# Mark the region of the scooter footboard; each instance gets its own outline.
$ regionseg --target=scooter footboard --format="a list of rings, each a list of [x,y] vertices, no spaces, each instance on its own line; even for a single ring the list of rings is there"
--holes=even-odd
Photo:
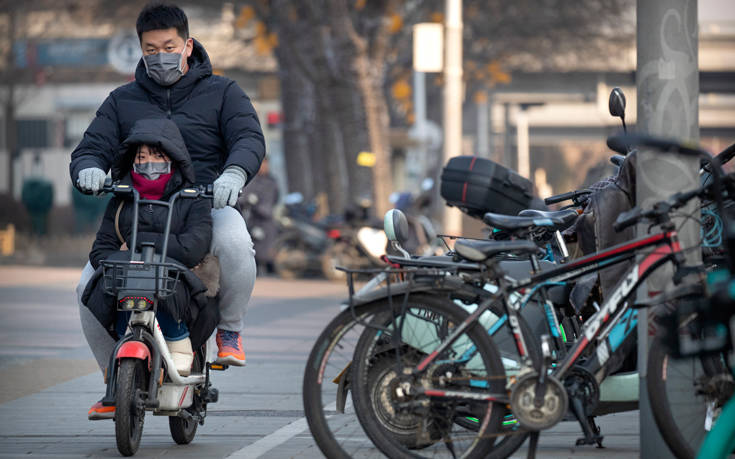
[[[158,410],[163,411],[176,411],[180,409],[192,407],[193,399],[194,387],[190,385],[181,385],[169,383],[165,383],[158,388],[157,398],[159,402]]]

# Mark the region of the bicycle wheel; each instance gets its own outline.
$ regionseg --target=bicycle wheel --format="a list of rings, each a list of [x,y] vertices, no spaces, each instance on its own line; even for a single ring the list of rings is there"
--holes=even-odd
[[[506,317],[501,302],[496,302],[487,311],[480,315],[479,321],[483,328],[487,330],[500,356],[507,378],[512,379],[522,370],[522,360],[517,349],[516,341]],[[529,432],[521,427],[509,409],[506,409],[503,419],[500,432],[502,436],[498,438],[488,459],[509,457],[522,446],[528,437]],[[529,355],[536,369],[541,361],[540,345],[526,318],[535,318],[535,322],[545,321],[546,316],[540,305],[535,302],[531,302],[518,317],[519,325],[525,339]],[[476,304],[467,305],[459,300],[454,300],[454,303],[469,313],[475,312]],[[473,423],[477,430],[477,421],[466,419],[454,421],[458,423],[464,422],[470,429]],[[543,331],[548,333],[547,328]]]
[[[384,305],[373,303],[354,307],[354,311],[347,309],[338,314],[325,328],[315,342],[306,363],[302,391],[305,414],[311,433],[319,448],[326,457],[338,459],[383,457],[382,453],[374,446],[363,430],[356,416],[350,393],[351,387],[351,364],[355,347],[361,334],[365,329],[365,323],[371,320],[375,314],[384,310]]]
[[[352,368],[353,387],[352,396],[357,416],[369,437],[380,450],[391,458],[414,457],[484,457],[491,451],[505,412],[505,405],[481,399],[484,394],[505,394],[505,373],[497,350],[480,324],[473,323],[423,371],[411,373],[417,364],[428,355],[468,317],[467,313],[449,300],[417,293],[408,298],[382,302],[386,315],[375,316],[372,326],[365,330],[356,348]],[[421,389],[442,392],[455,390],[474,394],[476,398],[450,398],[422,393]]]
[[[660,338],[656,336],[651,345],[648,356],[647,388],[654,418],[664,440],[677,458],[682,459],[694,458],[707,433],[711,429],[728,397],[732,392],[733,383],[729,371],[721,358],[717,356],[696,358],[674,359],[669,355]]]

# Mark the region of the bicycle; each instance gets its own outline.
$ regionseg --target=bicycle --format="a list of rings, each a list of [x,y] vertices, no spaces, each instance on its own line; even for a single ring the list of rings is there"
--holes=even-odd
[[[568,391],[561,382],[574,373],[595,375],[602,371],[611,351],[606,340],[613,328],[631,308],[631,303],[626,301],[640,284],[661,265],[671,262],[678,267],[683,261],[676,230],[668,214],[704,191],[698,189],[690,192],[677,194],[644,213],[637,210],[621,216],[617,225],[619,229],[646,219],[660,227],[662,231],[575,261],[520,281],[509,281],[504,278],[491,256],[508,248],[496,242],[460,241],[455,246],[457,253],[467,260],[484,264],[490,279],[497,279],[501,291],[496,296],[485,301],[471,314],[444,336],[435,335],[434,340],[440,344],[422,349],[417,363],[415,354],[409,342],[404,342],[401,332],[408,313],[404,310],[393,319],[391,340],[400,342],[393,349],[397,361],[394,373],[403,376],[384,381],[384,387],[393,387],[400,382],[401,392],[392,391],[397,411],[424,417],[424,425],[440,426],[449,408],[481,401],[498,405],[510,403],[513,413],[521,425],[533,431],[545,430],[560,421],[566,412]],[[517,308],[508,306],[508,294],[535,286],[545,281],[566,281],[596,270],[631,259],[647,249],[652,249],[641,262],[635,263],[618,284],[597,313],[584,324],[580,340],[576,342],[564,359],[552,367],[549,340],[542,341],[543,361],[539,368],[530,361],[526,336],[518,325]],[[471,356],[458,354],[465,360],[448,357],[457,354],[453,348],[461,335],[476,325],[477,319],[496,300],[500,300],[505,306],[526,370],[510,383],[511,393],[484,391],[482,396],[466,388],[462,381],[483,381],[482,376],[458,372],[460,379],[426,377],[442,365],[463,367]],[[369,371],[374,348],[365,345],[361,352],[353,357],[353,393],[358,415],[369,416],[374,420],[376,415],[369,405],[370,397],[355,395],[369,393]],[[382,431],[371,427],[374,423],[367,417],[363,424],[374,443],[385,453],[392,457],[412,457],[409,447]],[[466,449],[465,457],[483,456],[492,450],[492,444],[481,440],[497,433],[499,425],[494,423],[497,417],[485,417],[479,428],[474,445]],[[430,438],[440,438],[450,451],[455,440],[449,438],[452,433],[445,422],[443,430],[439,435],[430,432]],[[584,384],[591,384],[591,390],[582,389],[582,393],[595,394],[594,379],[583,376],[577,378]],[[447,323],[454,323],[458,319],[446,313]],[[579,371],[580,356],[584,354],[584,370]],[[434,307],[433,316],[439,316],[444,312]],[[414,411],[416,406],[424,406],[424,412]],[[432,386],[437,381],[442,381],[443,387]]]
[[[397,269],[362,271],[355,271],[347,276],[351,299],[358,298],[354,293],[353,275],[375,274],[374,278],[362,289],[367,292],[328,324],[314,345],[306,366],[303,391],[306,416],[313,435],[322,452],[328,457],[354,457],[357,453],[358,445],[370,445],[359,425],[347,395],[351,386],[349,368],[355,343],[370,320],[380,311],[384,310],[393,297],[399,297],[407,292],[427,292],[433,295],[451,295],[457,300],[470,304],[477,301],[478,295],[488,295],[487,291],[469,284],[456,274],[480,271],[481,267],[473,263],[455,263],[448,257],[421,257],[413,260],[417,266]],[[500,344],[501,349],[513,349],[512,338],[506,326],[494,332],[493,339]],[[526,261],[503,260],[500,264],[520,276],[529,271],[530,264]],[[569,212],[565,212],[566,219],[547,218],[546,224],[569,226]],[[513,450],[520,446],[524,439],[516,435],[507,446]],[[375,288],[388,277],[387,288]],[[487,323],[497,322],[497,317],[487,317]],[[386,233],[392,233],[391,225],[386,225]],[[399,276],[403,278],[391,284],[390,280]],[[408,259],[391,259],[406,264]],[[553,264],[541,262],[547,269]],[[522,241],[522,246],[529,247],[528,243]],[[345,440],[347,436],[351,437],[349,443]],[[514,422],[510,420],[508,424],[513,426]]]

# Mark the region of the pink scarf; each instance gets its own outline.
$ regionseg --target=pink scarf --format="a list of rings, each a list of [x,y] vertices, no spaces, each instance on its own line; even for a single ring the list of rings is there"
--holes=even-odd
[[[150,180],[139,174],[131,170],[131,175],[133,186],[139,193],[142,199],[159,200],[162,196],[166,186],[172,175],[172,173],[164,174],[160,175],[158,179],[154,180]]]

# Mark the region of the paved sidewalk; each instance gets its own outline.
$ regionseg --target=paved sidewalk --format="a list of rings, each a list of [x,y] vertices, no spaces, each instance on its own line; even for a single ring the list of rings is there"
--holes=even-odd
[[[111,421],[88,422],[86,418],[87,408],[103,394],[102,379],[81,336],[73,290],[79,270],[28,269],[9,272],[12,268],[0,267],[0,392],[4,398],[0,398],[0,458],[37,457],[41,458],[120,457],[115,445],[114,426]],[[314,340],[322,328],[337,311],[345,290],[344,285],[318,281],[290,282],[267,278],[258,280],[248,315],[244,342],[248,359],[247,367],[214,374],[213,381],[220,390],[220,402],[211,406],[210,414],[191,445],[179,446],[172,442],[165,418],[147,416],[141,446],[136,457],[221,458],[229,456],[248,458],[323,458],[306,426],[301,399],[303,367]],[[538,452],[539,458],[628,458],[638,456],[638,412],[600,417],[605,449],[573,446],[580,434],[579,427],[573,423],[564,423],[542,434]],[[526,457],[524,448],[513,457]],[[370,457],[383,457],[377,451]]]

